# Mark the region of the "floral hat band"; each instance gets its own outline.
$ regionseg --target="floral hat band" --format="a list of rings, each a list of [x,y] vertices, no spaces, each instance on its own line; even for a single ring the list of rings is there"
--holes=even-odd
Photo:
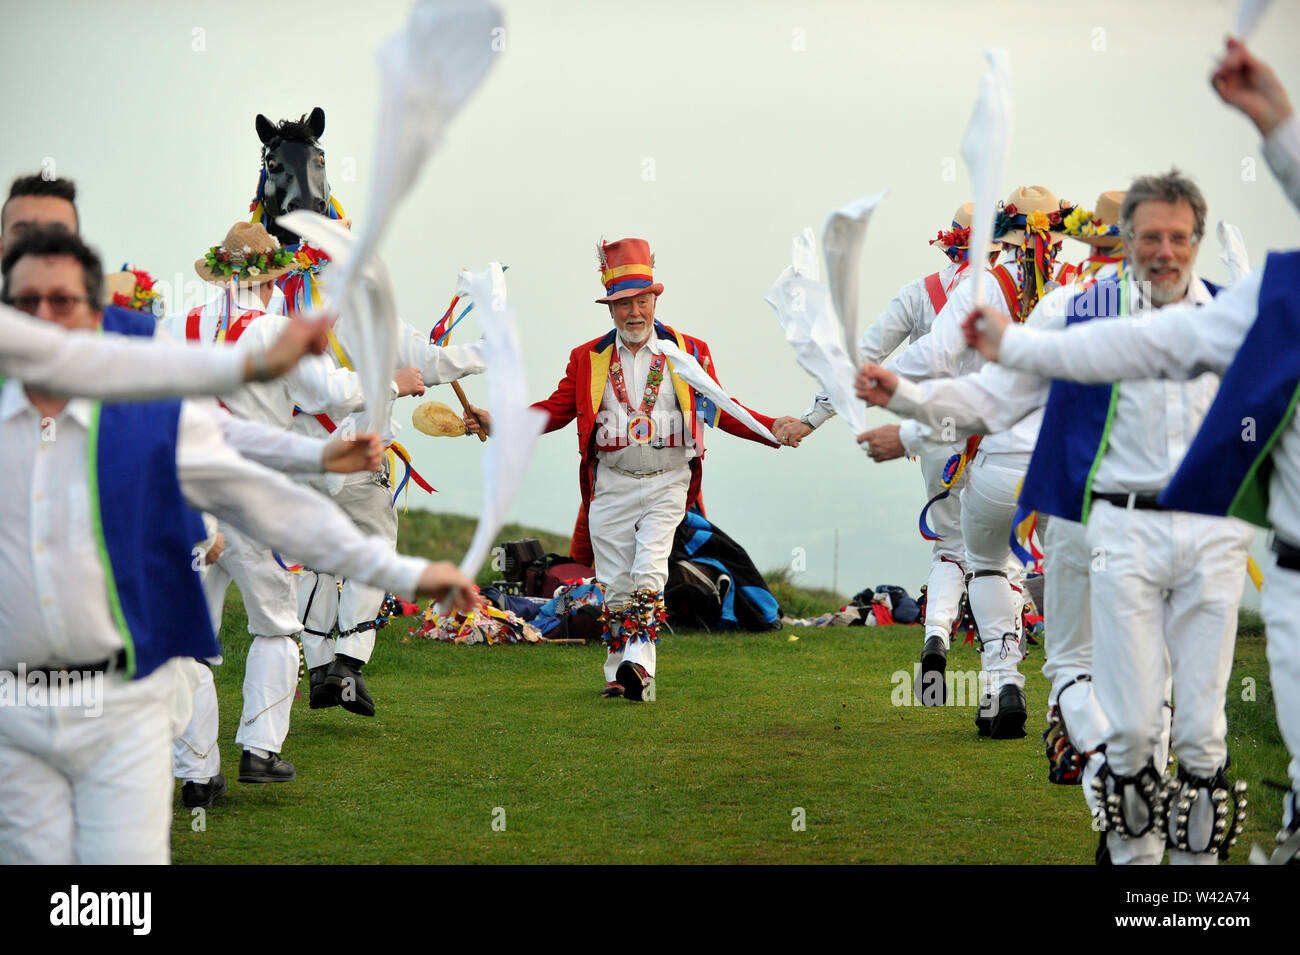
[[[203,258],[196,261],[195,268],[200,277],[213,284],[225,285],[232,281],[242,285],[255,285],[273,281],[289,272],[295,265],[295,253],[284,247],[259,223],[237,222],[228,232],[221,245],[210,247]]]

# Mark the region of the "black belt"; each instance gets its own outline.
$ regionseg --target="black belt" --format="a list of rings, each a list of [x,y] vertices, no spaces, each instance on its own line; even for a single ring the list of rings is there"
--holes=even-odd
[[[1157,494],[1119,493],[1100,493],[1094,492],[1091,498],[1095,501],[1105,501],[1117,507],[1127,509],[1132,508],[1140,510],[1167,510],[1157,502]]]
[[[112,672],[125,671],[127,667],[127,656],[124,649],[112,657],[92,663],[76,664],[51,664],[43,666],[28,666],[24,668],[28,674],[36,673],[53,674],[71,672]]]
[[[1300,571],[1300,548],[1286,542],[1275,535],[1271,544],[1271,548],[1277,555],[1277,566],[1292,571]]]

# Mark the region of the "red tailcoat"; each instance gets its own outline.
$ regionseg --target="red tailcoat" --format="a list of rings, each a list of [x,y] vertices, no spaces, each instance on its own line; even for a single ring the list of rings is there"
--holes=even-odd
[[[615,345],[616,330],[577,347],[571,353],[565,375],[549,398],[532,406],[549,414],[545,432],[559,430],[576,418],[581,459],[579,477],[582,502],[573,533],[570,554],[577,561],[591,566],[593,557],[588,528],[588,511],[593,491],[596,461],[596,416],[600,409]],[[774,447],[778,446],[754,433],[745,425],[698,394],[676,375],[669,360],[668,365],[671,379],[683,417],[683,432],[693,434],[699,454],[690,461],[691,477],[686,504],[688,509],[699,501],[702,470],[703,445],[702,425],[717,426],[734,435]],[[714,380],[718,381],[707,342],[676,331],[656,321],[653,329],[660,338],[673,341],[685,352],[695,358]],[[771,430],[774,424],[773,418],[748,409],[758,421]]]

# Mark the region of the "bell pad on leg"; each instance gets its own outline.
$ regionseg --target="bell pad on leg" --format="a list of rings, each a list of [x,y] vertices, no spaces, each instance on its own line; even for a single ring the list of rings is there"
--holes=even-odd
[[[1229,848],[1234,845],[1244,828],[1247,803],[1246,796],[1247,784],[1243,779],[1231,784],[1226,776],[1226,766],[1220,769],[1211,777],[1197,777],[1180,765],[1176,779],[1167,783],[1168,799],[1166,836],[1169,847],[1192,853],[1217,852],[1222,860],[1226,858]]]

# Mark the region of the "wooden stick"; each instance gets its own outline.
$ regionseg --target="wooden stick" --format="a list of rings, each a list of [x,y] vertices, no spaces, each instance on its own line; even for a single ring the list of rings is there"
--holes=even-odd
[[[483,429],[483,423],[479,416],[473,412],[465,394],[459,383],[460,382],[452,382],[452,387],[456,395],[460,401],[465,412],[469,414],[479,424],[481,429]],[[488,438],[485,429],[478,432],[478,436],[481,442],[486,442]]]

